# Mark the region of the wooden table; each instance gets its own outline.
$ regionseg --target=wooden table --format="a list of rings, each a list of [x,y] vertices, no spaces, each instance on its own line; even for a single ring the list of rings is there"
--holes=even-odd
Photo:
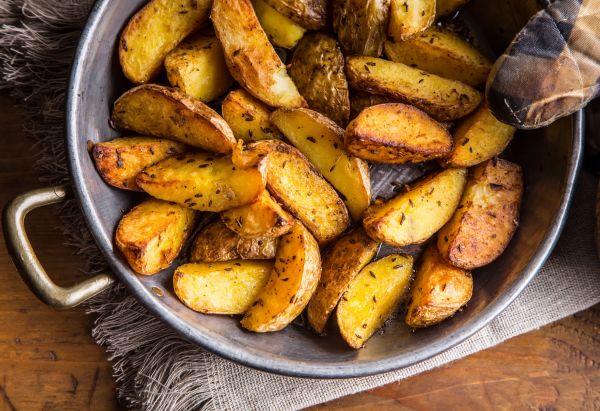
[[[495,347],[403,381],[313,407],[311,410],[367,410],[385,411],[416,410],[586,410],[600,408],[600,336],[599,305],[533,332],[514,338]],[[42,410],[46,411],[125,410],[117,397],[109,354],[90,337],[95,318],[86,315],[82,307],[66,310],[57,310],[45,306],[36,299],[16,274],[3,244],[0,248],[0,282],[4,291],[0,295],[0,411]],[[33,168],[37,150],[31,149],[32,141],[22,130],[21,120],[7,91],[0,94],[0,124],[2,128],[0,143],[0,206],[23,191],[45,186]],[[56,228],[62,225],[53,206],[35,210],[28,216],[26,224],[30,238],[40,260],[51,276],[60,285],[71,284],[86,278],[78,269],[83,267],[83,260],[62,244],[68,239]]]

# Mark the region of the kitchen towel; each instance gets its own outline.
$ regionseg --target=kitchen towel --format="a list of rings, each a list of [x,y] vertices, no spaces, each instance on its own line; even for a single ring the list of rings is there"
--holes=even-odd
[[[121,286],[114,287],[87,303],[88,311],[99,315],[94,333],[95,339],[113,353],[115,375],[120,382],[119,394],[127,399],[133,410],[229,410],[233,411],[266,410],[282,411],[299,409],[409,377],[495,345],[507,339],[570,315],[600,302],[600,262],[596,254],[594,239],[596,178],[588,173],[582,173],[565,230],[546,265],[519,297],[495,320],[468,340],[432,359],[404,369],[372,377],[343,380],[314,380],[283,377],[248,369],[219,358],[181,339],[152,316]],[[1,73],[0,88],[11,88],[15,97],[19,100],[26,130],[37,138],[43,149],[38,165],[48,183],[68,182],[63,141],[63,116],[64,94],[70,61],[79,33],[91,4],[88,0],[0,0],[0,55]],[[69,244],[86,256],[90,273],[104,268],[102,257],[96,248],[75,203],[71,202],[62,206],[63,229],[71,238]]]

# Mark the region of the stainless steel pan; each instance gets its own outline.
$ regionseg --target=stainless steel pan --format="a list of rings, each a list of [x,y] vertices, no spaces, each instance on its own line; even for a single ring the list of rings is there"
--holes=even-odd
[[[153,276],[137,276],[116,252],[113,240],[116,226],[122,215],[121,211],[142,202],[143,196],[108,187],[96,172],[87,149],[89,143],[110,140],[121,135],[108,127],[111,105],[120,94],[132,86],[123,75],[118,61],[117,46],[118,35],[131,16],[142,7],[146,0],[98,0],[92,10],[81,36],[72,66],[66,106],[66,142],[73,189],[92,234],[114,274],[103,273],[71,288],[56,287],[46,275],[27,240],[23,225],[25,214],[33,208],[67,198],[70,190],[62,186],[27,193],[17,198],[6,207],[3,217],[3,225],[9,251],[17,269],[35,294],[48,305],[65,307],[76,305],[119,280],[155,316],[184,338],[224,358],[265,371],[292,376],[320,378],[344,378],[376,374],[415,364],[455,346],[485,326],[508,306],[534,277],[549,255],[564,225],[582,157],[582,112],[540,130],[518,133],[508,152],[511,159],[523,166],[526,183],[521,225],[505,253],[491,265],[474,271],[474,296],[464,311],[436,326],[411,332],[401,319],[387,327],[385,334],[372,337],[364,350],[352,350],[335,331],[323,339],[300,325],[291,325],[279,332],[260,334],[248,332],[240,327],[239,318],[200,314],[187,309],[174,295],[172,283],[173,267]],[[472,0],[461,17],[477,35],[486,40],[490,51],[499,55],[539,6],[535,1],[513,0],[498,2]],[[405,170],[404,177],[411,173]]]

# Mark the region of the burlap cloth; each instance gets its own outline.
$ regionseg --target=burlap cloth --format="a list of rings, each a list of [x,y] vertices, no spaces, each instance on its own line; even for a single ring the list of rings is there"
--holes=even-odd
[[[119,394],[128,399],[132,408],[139,410],[295,410],[399,380],[442,365],[475,352],[491,347],[507,339],[570,315],[600,302],[600,263],[596,254],[594,237],[596,178],[584,172],[581,176],[564,233],[544,268],[511,306],[485,328],[463,343],[434,358],[411,367],[378,376],[346,380],[311,380],[282,377],[251,370],[211,355],[179,338],[148,313],[120,285],[104,293],[88,304],[88,311],[100,314],[94,333],[96,340],[115,355],[115,375],[121,383]],[[37,165],[44,171],[44,179],[52,183],[68,181],[63,145],[62,110],[69,64],[78,35],[90,5],[87,1],[60,0],[0,0],[0,51],[2,70],[1,88],[11,88],[20,102],[25,119],[25,128],[41,141],[43,153]],[[69,244],[85,255],[91,272],[103,268],[102,259],[89,235],[75,204],[63,205],[64,230],[72,239]]]

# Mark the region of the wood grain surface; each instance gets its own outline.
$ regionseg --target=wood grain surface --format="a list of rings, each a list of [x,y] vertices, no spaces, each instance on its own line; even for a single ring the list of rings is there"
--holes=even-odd
[[[591,410],[600,409],[600,305],[437,369],[403,381],[313,407],[309,410],[363,410],[367,411],[442,410],[539,410]],[[42,410],[47,411],[124,410],[126,405],[117,399],[111,363],[103,347],[96,345],[91,336],[94,318],[86,315],[83,308],[57,310],[44,306],[29,291],[12,266],[3,242],[0,238],[0,282],[3,291],[0,295],[0,411]],[[30,148],[33,141],[25,135],[13,101],[6,92],[0,92],[0,203],[2,207],[14,196],[25,191],[44,186],[33,167],[37,151]],[[71,284],[86,278],[78,269],[83,267],[83,260],[62,244],[68,240],[57,229],[61,224],[53,205],[32,212],[27,218],[26,226],[33,246],[40,260],[54,281],[61,285]]]

